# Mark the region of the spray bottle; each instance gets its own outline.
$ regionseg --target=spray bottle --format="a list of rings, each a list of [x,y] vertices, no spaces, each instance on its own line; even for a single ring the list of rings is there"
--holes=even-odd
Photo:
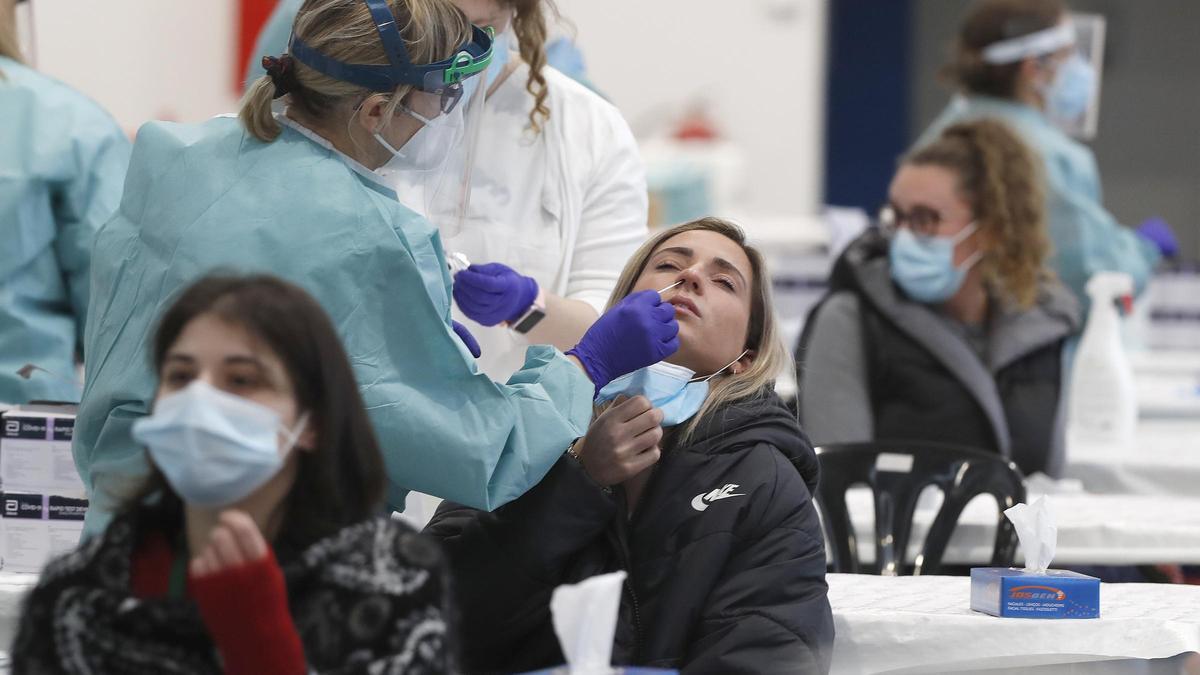
[[[1132,297],[1133,279],[1126,273],[1101,272],[1093,275],[1086,286],[1091,302],[1090,312],[1073,366],[1070,388],[1068,435],[1072,443],[1126,447],[1131,443],[1136,429],[1138,409],[1132,368],[1123,346],[1121,336],[1121,318],[1117,306],[1119,299],[1127,310]]]

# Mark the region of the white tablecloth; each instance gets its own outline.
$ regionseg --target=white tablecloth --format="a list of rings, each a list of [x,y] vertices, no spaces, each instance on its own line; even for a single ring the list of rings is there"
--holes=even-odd
[[[1144,418],[1140,421],[1133,447],[1125,448],[1074,445],[1069,447],[1064,476],[1081,480],[1088,492],[1118,494],[1200,496],[1200,419],[1178,418],[1174,419]]]
[[[1165,563],[1200,564],[1200,498],[1194,497],[1074,494],[1051,495],[1058,520],[1058,545],[1054,563],[1060,565],[1128,565]],[[990,561],[999,510],[991,497],[981,497],[972,501],[964,511],[948,546],[944,562],[950,564],[984,564]],[[873,500],[867,488],[855,488],[848,492],[847,502],[859,542],[861,559],[866,563],[874,560]],[[933,508],[917,508],[907,561],[911,562],[918,552],[936,512]]]
[[[1101,618],[1086,620],[1000,619],[969,610],[969,577],[889,577],[829,574],[829,597],[833,610],[836,633],[832,673],[849,675],[890,672],[952,672],[988,668],[1014,668],[1118,659],[1149,659],[1166,658],[1200,650],[1200,587],[1175,585],[1127,584],[1103,584],[1101,592]]]
[[[19,623],[22,604],[25,594],[37,584],[38,575],[6,572],[0,572],[0,673],[7,672],[7,651],[11,646],[16,634]]]

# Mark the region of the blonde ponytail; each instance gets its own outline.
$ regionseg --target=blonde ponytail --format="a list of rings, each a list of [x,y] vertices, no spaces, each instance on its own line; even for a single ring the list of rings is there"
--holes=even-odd
[[[1040,281],[1049,274],[1045,264],[1051,249],[1046,223],[1045,202],[1040,166],[1032,152],[1013,131],[1001,122],[989,118],[948,126],[938,139],[906,158],[905,164],[939,166],[950,170],[958,176],[959,190],[970,203],[982,237],[989,243],[980,265],[989,288],[1023,308],[1029,308],[1036,302]]]
[[[275,118],[272,109],[275,87],[270,76],[263,76],[254,82],[243,98],[239,114],[240,119],[249,133],[256,138],[265,142],[269,142],[275,140],[283,130]]]

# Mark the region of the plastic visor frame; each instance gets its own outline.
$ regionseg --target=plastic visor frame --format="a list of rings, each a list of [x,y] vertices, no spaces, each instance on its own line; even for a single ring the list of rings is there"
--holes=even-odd
[[[425,92],[442,96],[442,111],[447,114],[456,106],[462,95],[462,81],[486,70],[492,59],[493,35],[491,31],[472,26],[472,41],[463,45],[451,58],[428,64],[412,64],[401,34],[386,0],[363,0],[371,12],[389,61],[389,65],[357,64],[344,63],[327,56],[309,46],[293,33],[288,52],[299,62],[332,78],[360,86],[375,92],[390,92],[402,85],[409,85]]]

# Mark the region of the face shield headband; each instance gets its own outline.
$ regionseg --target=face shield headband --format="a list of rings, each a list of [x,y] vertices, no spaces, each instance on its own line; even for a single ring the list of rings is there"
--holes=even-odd
[[[1068,21],[1052,27],[1022,36],[993,43],[982,50],[982,57],[985,62],[994,65],[1002,65],[1014,63],[1030,57],[1041,56],[1052,53],[1076,43],[1076,33],[1073,23]]]
[[[370,11],[389,61],[389,65],[355,64],[343,63],[327,56],[309,46],[293,32],[288,50],[295,60],[332,78],[360,86],[374,92],[393,92],[398,86],[409,85],[425,92],[442,96],[442,112],[452,111],[462,97],[464,80],[486,70],[491,61],[493,40],[491,32],[472,25],[472,40],[461,46],[451,58],[428,64],[415,64],[411,62],[402,36],[386,0],[363,0]]]

